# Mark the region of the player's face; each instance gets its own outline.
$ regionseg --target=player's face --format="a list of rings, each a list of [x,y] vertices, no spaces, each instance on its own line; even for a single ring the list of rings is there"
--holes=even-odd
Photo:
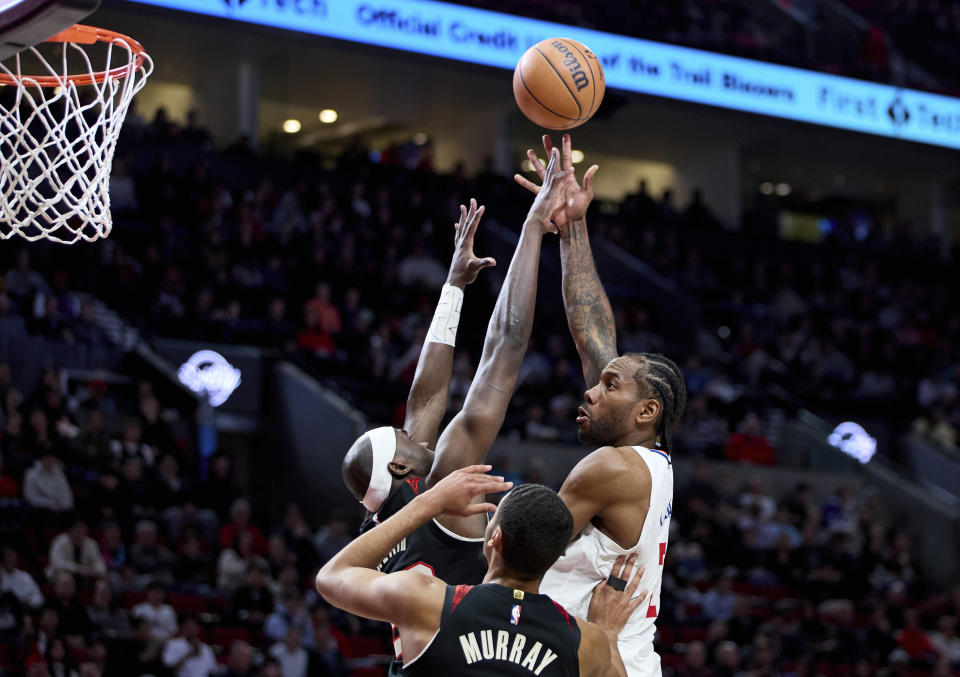
[[[411,468],[409,477],[424,477],[429,474],[433,464],[435,452],[428,447],[426,443],[413,442],[405,430],[397,429],[397,449],[394,459]]]
[[[639,402],[636,382],[633,376],[636,367],[628,359],[618,358],[607,365],[601,374],[599,383],[585,392],[585,401],[581,406],[577,416],[578,438],[581,442],[600,446],[614,445],[630,431],[632,414]]]

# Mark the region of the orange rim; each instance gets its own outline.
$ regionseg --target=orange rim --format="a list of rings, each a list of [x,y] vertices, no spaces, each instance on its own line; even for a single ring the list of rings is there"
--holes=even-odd
[[[99,84],[109,78],[121,78],[126,77],[141,67],[146,56],[145,50],[141,44],[126,35],[117,32],[84,25],[77,24],[49,38],[44,42],[61,43],[93,44],[97,42],[114,43],[125,43],[134,56],[134,63],[91,74],[69,75],[63,78],[56,76],[12,76],[6,73],[0,73],[0,84],[11,85],[26,85],[52,88],[63,86],[65,82],[71,82],[77,85]]]

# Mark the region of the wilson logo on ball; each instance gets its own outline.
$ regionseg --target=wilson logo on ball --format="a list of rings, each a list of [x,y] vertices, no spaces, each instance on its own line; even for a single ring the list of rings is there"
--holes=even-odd
[[[563,42],[556,40],[551,43],[551,46],[564,55],[562,63],[570,72],[572,76],[574,84],[579,91],[588,86],[590,82],[588,75],[583,69],[575,53],[570,50]]]

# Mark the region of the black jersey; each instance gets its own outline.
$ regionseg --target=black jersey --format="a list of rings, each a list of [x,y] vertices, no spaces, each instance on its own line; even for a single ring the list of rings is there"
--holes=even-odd
[[[482,557],[483,538],[469,539],[457,535],[439,525],[434,519],[413,532],[396,545],[381,563],[377,570],[388,573],[411,569],[433,576],[449,584],[481,584],[488,568]],[[387,497],[376,514],[372,515],[361,527],[362,534],[399,511],[419,494],[422,479],[409,479]],[[393,640],[396,659],[390,668],[389,675],[400,675],[402,666],[402,650],[396,627],[392,627]]]
[[[471,677],[491,677],[536,675],[542,677],[576,677],[580,674],[578,653],[581,637],[579,625],[562,607],[547,596],[512,589],[495,584],[484,584],[477,586],[448,586],[438,632],[420,655],[411,659],[401,673],[406,677],[466,676]]]

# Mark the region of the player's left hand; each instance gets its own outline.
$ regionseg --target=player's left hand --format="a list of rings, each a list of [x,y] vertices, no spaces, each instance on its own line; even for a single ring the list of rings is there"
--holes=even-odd
[[[638,556],[634,553],[627,557],[621,555],[615,561],[611,571],[611,576],[627,581],[625,589],[621,591],[610,586],[607,580],[601,582],[595,587],[589,606],[587,619],[601,627],[609,636],[614,637],[620,632],[632,614],[647,598],[649,591],[645,590],[633,598],[646,568],[641,565],[631,577]]]
[[[472,503],[476,497],[507,491],[513,486],[512,482],[505,482],[503,477],[484,474],[493,468],[489,465],[473,465],[454,471],[419,497],[428,504],[433,515],[446,515],[462,517],[494,511],[496,506],[488,502]]]
[[[460,205],[460,219],[455,225],[455,249],[447,279],[448,283],[455,286],[463,287],[475,281],[478,274],[482,269],[495,266],[496,262],[493,257],[478,258],[473,252],[474,238],[477,228],[485,210],[484,206],[478,206],[475,199],[471,199],[469,209],[465,205]]]
[[[560,180],[558,187],[562,194],[562,204],[551,215],[551,219],[558,228],[562,236],[570,223],[584,219],[588,208],[594,196],[592,180],[600,166],[592,165],[584,174],[582,188],[578,183],[573,172],[572,149],[572,142],[569,134],[563,134],[560,153],[561,169],[571,171]],[[528,149],[527,156],[542,182],[546,174],[546,168],[533,149]],[[541,187],[517,173],[514,178],[517,183],[537,195]],[[545,134],[541,139],[548,158],[554,147],[551,137]]]

